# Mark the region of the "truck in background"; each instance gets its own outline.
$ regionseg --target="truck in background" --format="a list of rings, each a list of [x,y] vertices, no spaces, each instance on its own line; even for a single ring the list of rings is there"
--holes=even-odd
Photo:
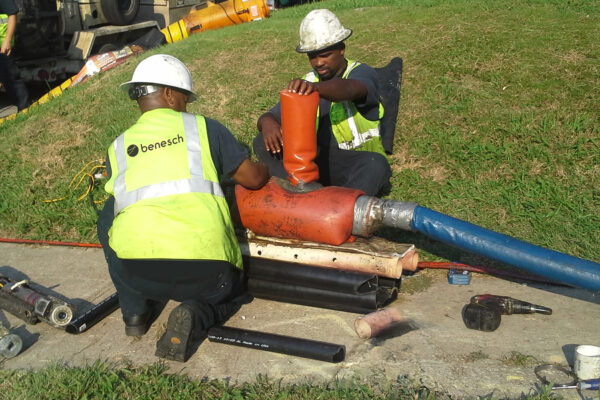
[[[61,82],[80,71],[88,58],[92,55],[119,49],[153,30],[157,31],[187,14],[193,8],[205,8],[208,0],[16,0],[19,8],[13,53],[22,77],[26,82],[41,82],[48,86]]]

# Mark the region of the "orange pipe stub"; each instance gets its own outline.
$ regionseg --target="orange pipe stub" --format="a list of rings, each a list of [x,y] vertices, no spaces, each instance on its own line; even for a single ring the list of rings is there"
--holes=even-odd
[[[418,253],[414,250],[412,250],[405,254],[401,261],[402,269],[404,270],[416,272],[419,261],[419,257]]]
[[[318,180],[319,176],[318,167],[314,161],[317,153],[316,132],[316,118],[319,101],[319,94],[315,91],[309,95],[301,95],[283,89],[280,93],[281,103],[281,115],[283,142],[283,163],[288,175],[288,179],[293,185],[297,185],[301,182],[304,184]]]
[[[242,225],[259,235],[283,238],[297,239],[334,245],[339,245],[347,241],[353,240],[352,231],[356,198],[364,193],[359,190],[331,186],[304,193],[291,193],[281,188],[273,178],[262,188],[257,190],[248,190],[236,184],[236,199]]]
[[[379,310],[356,319],[354,323],[355,331],[360,338],[367,339],[372,338],[389,329],[403,320],[402,315],[398,309],[394,308],[386,308],[388,309]]]

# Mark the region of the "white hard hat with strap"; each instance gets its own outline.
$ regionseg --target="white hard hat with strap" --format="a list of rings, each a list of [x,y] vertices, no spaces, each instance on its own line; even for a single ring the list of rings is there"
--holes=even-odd
[[[146,90],[141,95],[152,93],[154,90],[153,85],[170,87],[182,91],[188,95],[188,102],[194,101],[197,97],[193,90],[192,79],[191,74],[183,62],[173,56],[165,54],[156,54],[145,59],[139,63],[134,72],[131,80],[120,85],[124,90],[129,91],[132,87],[141,86],[146,86]]]

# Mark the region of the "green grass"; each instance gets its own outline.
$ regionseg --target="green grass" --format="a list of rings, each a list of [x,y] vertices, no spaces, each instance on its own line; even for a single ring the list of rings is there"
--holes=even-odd
[[[256,119],[278,100],[278,93],[292,77],[302,76],[309,68],[306,56],[295,53],[298,25],[309,9],[326,7],[335,11],[343,23],[354,31],[347,43],[347,56],[380,68],[396,55],[404,59],[403,81],[392,165],[393,170],[391,198],[409,201],[534,244],[600,262],[600,135],[600,2],[591,0],[329,0],[275,11],[269,19],[203,33],[165,47],[155,49],[91,79],[43,105],[32,108],[28,114],[0,124],[0,237],[90,242],[96,242],[95,213],[87,200],[77,201],[78,191],[69,189],[69,182],[88,162],[103,158],[110,142],[140,116],[137,107],[117,86],[129,79],[140,58],[163,51],[182,59],[190,68],[199,98],[188,110],[220,120],[233,131],[240,141],[249,145],[256,133]],[[55,368],[21,376],[3,371],[0,396],[12,392],[11,398],[28,398],[26,381],[38,387],[52,381],[56,392],[75,382],[84,389],[87,382],[95,388],[87,398],[102,398],[105,385],[109,397],[149,398],[166,390],[161,388],[147,395],[131,392],[117,382],[125,378],[169,387],[201,385],[216,398],[236,398],[270,386],[263,398],[280,398],[276,381],[232,388],[222,383],[193,383],[154,367],[143,370],[98,366],[85,370]],[[432,241],[422,235],[385,229],[380,234],[399,241],[415,243],[423,259],[439,259],[476,264],[491,262]],[[335,390],[298,386],[287,392],[290,398],[335,398]],[[359,385],[351,390],[364,398],[370,387]],[[76,389],[63,398],[82,398],[83,394]],[[101,187],[93,191],[96,200],[105,197]],[[64,196],[68,198],[51,204],[43,201]]]
[[[79,368],[67,367],[57,364],[38,371],[0,371],[0,399],[38,400],[71,399],[85,400],[98,399],[106,400],[111,399],[171,399],[184,400],[217,399],[226,400],[249,399],[264,400],[301,399],[312,400],[316,399],[329,400],[345,399],[386,400],[396,399],[405,400],[434,400],[451,399],[452,397],[442,392],[429,389],[418,382],[402,376],[391,382],[374,377],[358,380],[347,380],[318,385],[304,384],[287,384],[264,377],[257,377],[256,383],[232,384],[224,380],[193,380],[183,374],[169,374],[164,364],[158,363],[143,367],[96,362],[90,366]],[[550,391],[547,387],[543,387],[539,394],[522,396],[520,400],[546,400],[561,398]]]
[[[237,385],[230,384],[225,380],[199,381],[193,380],[182,374],[168,374],[165,365],[159,363],[139,368],[126,365],[108,364],[98,362],[85,368],[66,368],[57,364],[40,371],[26,373],[7,371],[0,371],[0,378],[4,378],[0,386],[0,398],[5,399],[142,399],[279,399],[387,399],[395,398],[416,399],[443,399],[449,397],[440,393],[429,390],[403,376],[395,382],[381,384],[374,381],[369,384],[356,381],[342,381],[324,385],[310,385],[302,384],[288,385],[263,377],[258,377],[256,382]]]
[[[402,92],[396,135],[391,198],[410,201],[532,243],[592,260],[600,260],[600,175],[599,102],[600,61],[599,6],[596,1],[500,1],[332,0],[279,10],[266,20],[203,33],[148,53],[169,52],[190,65],[199,99],[189,109],[223,121],[243,143],[249,144],[254,136],[256,118],[278,100],[278,92],[290,78],[302,75],[308,68],[306,57],[294,52],[299,22],[310,8],[325,7],[331,8],[354,33],[348,41],[347,56],[381,67],[394,56],[403,56],[404,68]],[[87,201],[76,201],[77,191],[69,191],[69,180],[89,161],[103,158],[109,143],[138,118],[138,109],[117,86],[129,78],[140,56],[71,89],[65,94],[0,127],[3,145],[0,151],[0,235],[8,237],[95,242],[95,213]],[[472,257],[410,234],[387,232],[390,237],[423,245],[422,250],[455,261],[472,261]],[[42,201],[67,195],[69,199],[49,204]],[[95,190],[95,198],[103,199],[102,189]]]
[[[511,351],[510,353],[503,355],[502,359],[504,363],[508,365],[523,366],[530,366],[539,365],[541,362],[534,357],[534,356],[523,354],[517,351]]]
[[[502,1],[330,0],[279,10],[266,20],[203,33],[148,53],[169,52],[190,65],[199,99],[189,109],[223,121],[245,145],[254,138],[256,118],[278,100],[278,91],[293,77],[300,76],[309,69],[305,56],[294,52],[299,22],[310,8],[330,7],[354,33],[348,41],[347,56],[381,67],[394,56],[404,57],[404,73],[393,160],[393,189],[389,198],[411,201],[458,218],[542,246],[596,261],[600,260],[600,179],[599,122],[600,40],[600,7],[596,1]],[[110,142],[138,118],[138,109],[117,86],[128,79],[141,56],[95,77],[17,119],[0,125],[3,146],[0,150],[0,235],[6,237],[95,242],[95,213],[87,201],[76,201],[78,191],[69,191],[68,182],[89,160],[102,159]],[[383,231],[390,238],[417,243],[427,259],[433,256],[464,262],[473,262],[473,257],[429,241],[415,234]],[[66,200],[49,204],[42,201],[68,195]],[[104,197],[101,187],[94,192],[96,200]]]

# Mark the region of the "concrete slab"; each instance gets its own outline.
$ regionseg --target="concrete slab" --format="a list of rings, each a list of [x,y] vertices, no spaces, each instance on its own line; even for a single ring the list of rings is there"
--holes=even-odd
[[[171,371],[185,373],[194,378],[229,378],[232,382],[255,381],[258,374],[281,380],[285,383],[329,381],[342,378],[395,378],[405,375],[423,382],[429,388],[443,390],[457,397],[489,396],[514,398],[533,392],[540,385],[532,369],[537,365],[545,363],[572,364],[574,347],[579,344],[600,344],[600,294],[577,289],[540,285],[526,285],[475,274],[469,286],[448,285],[444,271],[425,271],[435,279],[425,292],[402,296],[393,304],[401,309],[407,320],[377,339],[361,340],[354,331],[353,322],[360,315],[355,314],[256,299],[245,306],[227,322],[228,326],[336,343],[346,345],[346,360],[336,364],[204,341],[187,363],[168,362]],[[3,369],[39,368],[57,360],[76,367],[99,360],[116,361],[128,360],[136,365],[156,362],[155,343],[164,329],[169,312],[176,304],[171,301],[145,337],[138,340],[125,336],[120,312],[116,311],[97,325],[79,335],[72,335],[43,323],[27,325],[10,314],[0,311],[0,322],[24,339],[24,350],[17,356],[0,362]],[[51,294],[67,298],[83,311],[91,304],[99,302],[114,291],[101,249],[12,244],[0,243],[0,274],[16,279],[28,279],[49,289]],[[461,318],[461,309],[473,295],[483,293],[504,295],[553,308],[553,315],[532,314],[503,316],[501,326],[494,333],[466,329]],[[580,397],[575,390],[564,390],[559,393],[567,399],[597,398],[597,392],[584,391]]]

